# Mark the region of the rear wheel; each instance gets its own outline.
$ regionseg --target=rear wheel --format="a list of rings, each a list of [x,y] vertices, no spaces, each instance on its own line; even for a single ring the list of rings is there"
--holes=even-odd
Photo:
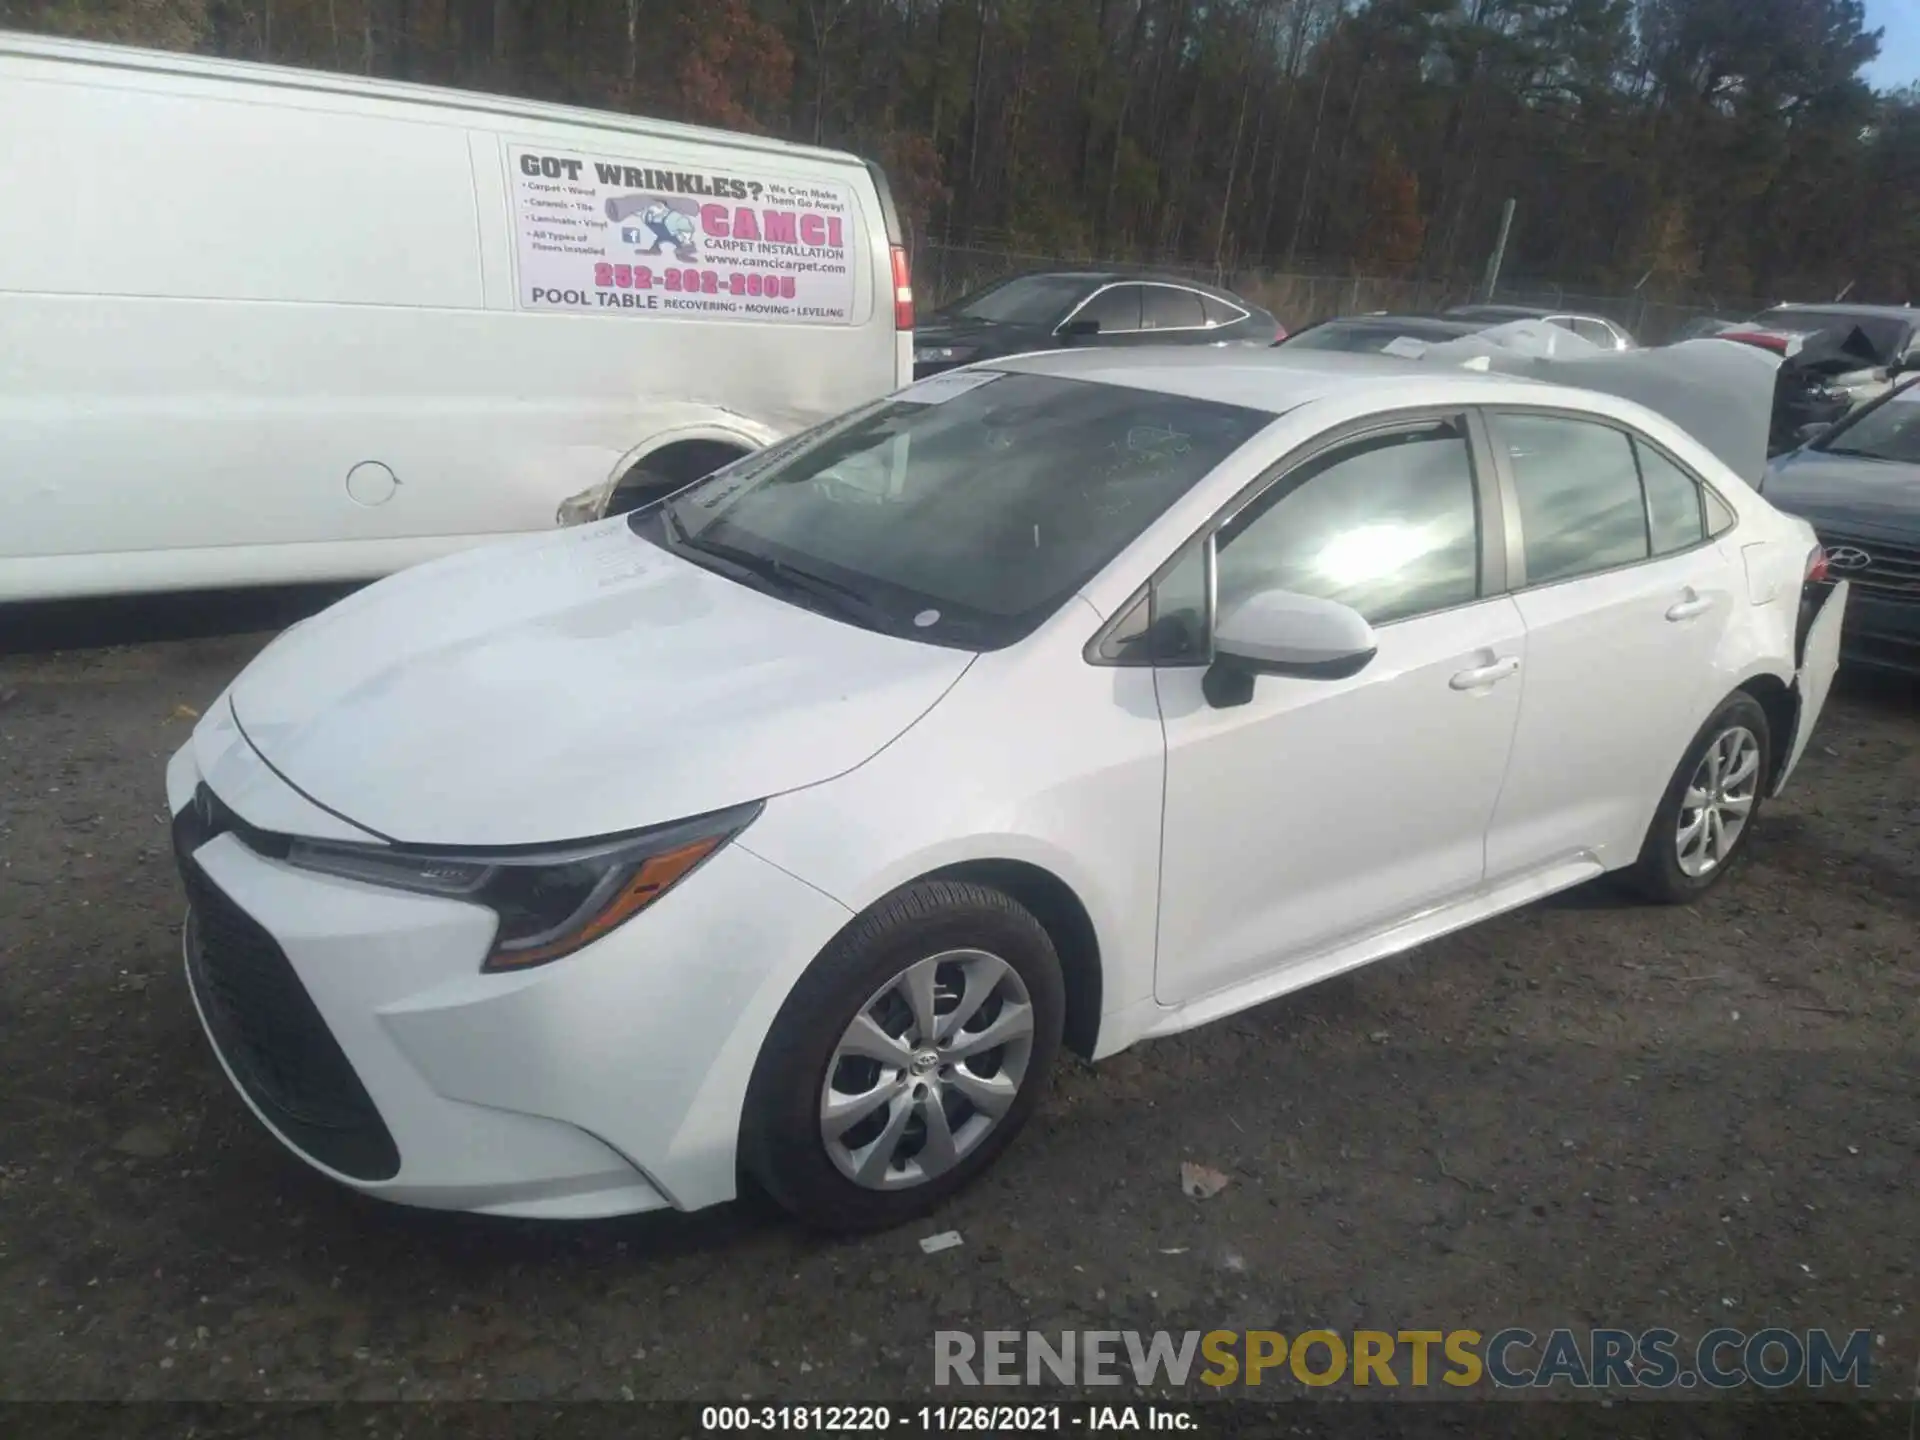
[[[743,1140],[744,1166],[774,1200],[800,1219],[823,1230],[879,1230],[926,1214],[990,1166],[1027,1120],[1044,1086],[1060,1041],[1065,996],[1057,954],[1043,926],[1003,892],[968,883],[927,880],[894,893],[846,930],[806,973],[783,1008],[758,1062],[750,1089]]]
[[[1651,823],[1638,860],[1625,877],[1634,890],[1656,903],[1686,903],[1718,883],[1744,845],[1763,801],[1766,778],[1771,774],[1772,740],[1767,714],[1756,699],[1742,691],[1727,699],[1698,733],[1672,778]]]

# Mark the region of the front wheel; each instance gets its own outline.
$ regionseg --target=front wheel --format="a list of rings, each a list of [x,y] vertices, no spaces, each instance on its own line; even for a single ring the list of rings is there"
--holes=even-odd
[[[1674,774],[1651,823],[1638,860],[1625,877],[1632,888],[1655,903],[1685,903],[1704,893],[1722,877],[1744,844],[1764,798],[1765,782],[1771,771],[1772,739],[1766,712],[1752,696],[1739,691],[1724,702],[1697,735]]]
[[[1043,925],[1005,893],[971,883],[925,880],[898,891],[851,925],[802,977],[776,1021],[753,1075],[742,1138],[744,1166],[775,1201],[810,1226],[836,1231],[878,1230],[925,1215],[991,1165],[1023,1126],[1038,1100],[1058,1049],[1064,1019],[1064,990],[1057,953]]]

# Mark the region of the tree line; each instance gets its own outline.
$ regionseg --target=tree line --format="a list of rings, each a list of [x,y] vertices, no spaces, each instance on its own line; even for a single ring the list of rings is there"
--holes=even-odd
[[[733,127],[860,151],[884,162],[919,241],[1061,256],[1446,279],[1479,270],[1492,243],[1504,200],[1518,202],[1508,267],[1568,283],[1657,294],[1920,300],[1920,91],[1876,94],[1861,74],[1879,50],[1859,0],[0,0],[0,24],[465,87]]]

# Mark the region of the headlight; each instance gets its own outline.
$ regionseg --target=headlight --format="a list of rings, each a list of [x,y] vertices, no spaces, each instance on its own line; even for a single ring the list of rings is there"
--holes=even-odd
[[[763,807],[757,802],[617,839],[523,851],[418,850],[295,840],[287,853],[287,862],[305,869],[380,886],[471,901],[492,909],[499,921],[484,971],[525,969],[563,957],[600,938],[651,904],[747,826]]]
[[[940,346],[916,347],[914,354],[915,363],[956,363],[968,360],[976,353],[975,348],[968,347]]]

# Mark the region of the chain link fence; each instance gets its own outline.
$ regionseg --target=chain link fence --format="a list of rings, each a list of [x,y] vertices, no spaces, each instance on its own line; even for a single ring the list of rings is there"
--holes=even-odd
[[[915,285],[927,314],[984,285],[1026,271],[1063,267],[1179,275],[1224,287],[1271,311],[1290,332],[1329,317],[1376,312],[1421,314],[1482,299],[1477,278],[1402,278],[1330,273],[1292,272],[1252,266],[1213,267],[1175,260],[1155,265],[1043,255],[1019,250],[923,243],[914,252]],[[1560,308],[1602,316],[1619,324],[1644,344],[1659,344],[1683,337],[1693,323],[1714,318],[1745,319],[1773,302],[1740,297],[1698,296],[1685,302],[1654,298],[1643,293],[1608,294],[1570,289],[1555,283],[1518,278],[1501,283],[1494,299],[1501,303]]]

